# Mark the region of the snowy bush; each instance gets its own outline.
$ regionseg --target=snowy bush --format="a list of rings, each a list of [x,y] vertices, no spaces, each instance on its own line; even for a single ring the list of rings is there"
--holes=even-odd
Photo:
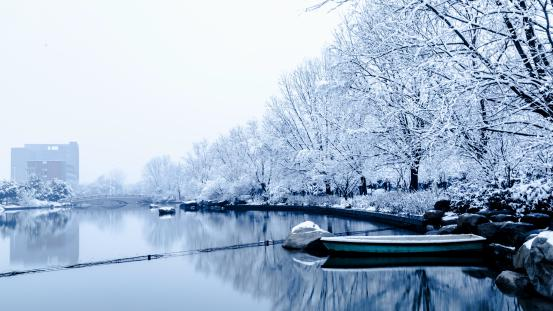
[[[269,199],[269,203],[272,204],[286,203],[287,205],[298,206],[325,206],[327,207],[332,206],[339,205],[341,201],[340,197],[332,195],[282,195],[278,201],[275,196]]]
[[[410,192],[398,192],[394,191],[388,192],[378,190],[370,192],[370,195],[364,196],[355,196],[352,201],[352,206],[355,208],[387,213],[398,214],[414,214],[418,215],[423,214],[427,209],[432,209],[434,204],[438,199],[437,195],[430,191]]]
[[[269,191],[269,203],[272,204],[286,203],[291,194],[289,190],[284,187],[280,186],[274,186],[276,187],[271,187]]]
[[[46,200],[54,202],[58,202],[69,198],[73,196],[73,191],[70,185],[63,181],[54,179],[47,182],[46,187],[48,188],[48,192],[46,196]]]
[[[229,194],[228,184],[225,179],[219,178],[220,179],[211,180],[207,181],[202,189],[198,199],[205,200],[219,200],[228,199],[228,192]]]
[[[504,188],[495,184],[485,184],[481,185],[473,183],[458,183],[448,189],[450,194],[453,206],[457,208],[460,212],[465,212],[468,207],[474,207],[480,209],[485,209],[497,210],[506,209],[519,212],[541,210],[551,210],[553,206],[553,182],[545,179],[539,179],[537,180],[521,181],[508,188]]]
[[[553,207],[553,182],[549,180],[541,179],[527,182],[520,182],[509,189],[509,194],[515,208],[522,209],[529,211],[534,210],[546,210],[551,211]]]

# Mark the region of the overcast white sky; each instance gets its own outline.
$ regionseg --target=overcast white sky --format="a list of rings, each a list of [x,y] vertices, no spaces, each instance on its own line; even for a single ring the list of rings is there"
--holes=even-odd
[[[0,2],[0,99],[2,110],[0,121],[0,179],[8,179],[10,172],[10,148],[28,143],[64,143],[77,140],[80,145],[81,181],[88,182],[113,169],[121,169],[131,182],[139,179],[145,162],[155,155],[168,154],[175,158],[183,156],[198,140],[215,138],[232,127],[260,117],[270,96],[276,94],[278,80],[283,73],[291,70],[305,59],[318,56],[325,44],[331,42],[333,31],[341,19],[340,13],[323,10],[305,13],[305,8],[317,1],[295,0],[216,0],[210,1],[158,0],[4,0]]]

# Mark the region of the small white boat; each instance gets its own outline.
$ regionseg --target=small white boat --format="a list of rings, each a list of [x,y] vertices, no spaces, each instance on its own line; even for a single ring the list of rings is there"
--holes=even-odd
[[[486,241],[483,237],[471,234],[455,234],[453,235],[408,235],[386,236],[356,236],[334,237],[324,237],[320,240],[328,250],[332,253],[369,254],[433,254],[455,252],[473,252],[482,250]]]
[[[155,204],[150,204],[149,207],[150,209],[154,209],[159,207],[159,205]]]

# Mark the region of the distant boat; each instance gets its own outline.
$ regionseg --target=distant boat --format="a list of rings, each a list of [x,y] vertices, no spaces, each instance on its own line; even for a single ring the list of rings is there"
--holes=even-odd
[[[386,236],[356,236],[334,237],[324,237],[320,240],[331,253],[345,253],[361,255],[366,254],[441,254],[456,252],[472,252],[481,251],[484,247],[486,239],[477,235],[469,234],[460,234],[456,235],[408,235]]]
[[[157,210],[159,211],[159,216],[171,215],[175,215],[176,213],[176,209],[173,207],[161,207]]]
[[[154,209],[159,207],[159,205],[155,204],[150,204],[149,207],[150,209]]]

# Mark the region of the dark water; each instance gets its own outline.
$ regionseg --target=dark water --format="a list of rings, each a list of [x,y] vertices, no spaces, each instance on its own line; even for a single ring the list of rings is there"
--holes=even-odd
[[[518,300],[504,295],[496,289],[490,271],[480,267],[431,267],[340,269],[321,267],[325,260],[298,253],[290,253],[278,245],[270,245],[189,255],[156,260],[98,266],[0,278],[0,305],[3,310],[284,310],[521,310]],[[160,219],[155,211],[136,206],[116,209],[103,208],[51,211],[32,211],[0,215],[0,272],[57,266],[130,256],[198,249],[285,238],[291,227],[305,220],[311,220],[335,232],[387,229],[386,225],[321,216],[279,212],[213,213],[199,213],[179,212],[172,219]],[[403,234],[400,230],[384,230],[373,234]]]

